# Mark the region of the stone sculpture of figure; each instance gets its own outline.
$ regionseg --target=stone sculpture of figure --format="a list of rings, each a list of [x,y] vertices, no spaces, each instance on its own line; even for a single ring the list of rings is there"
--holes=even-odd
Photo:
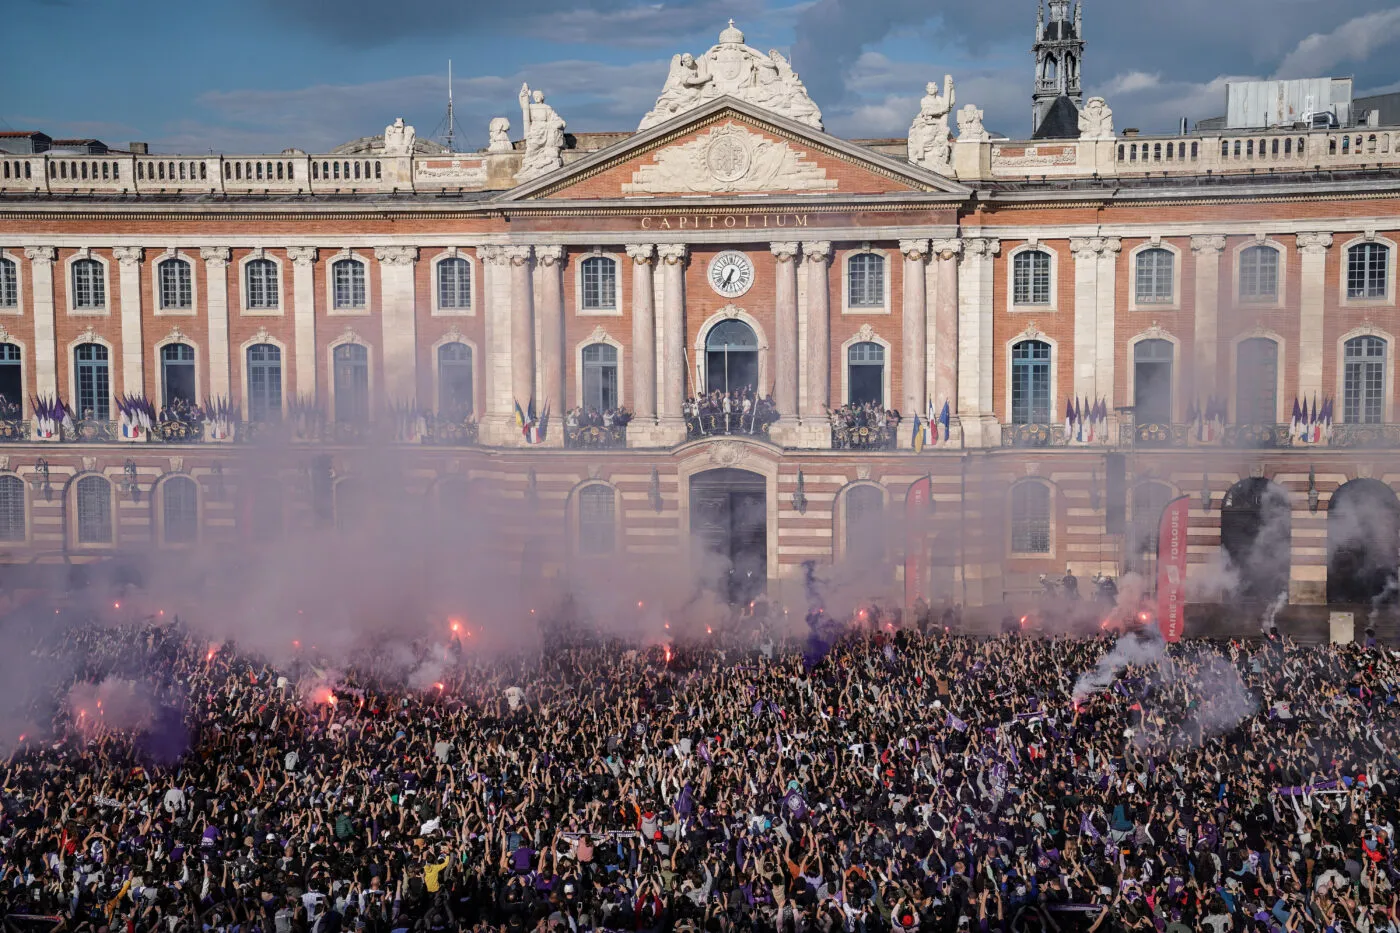
[[[949,140],[949,116],[955,104],[955,90],[952,75],[945,75],[944,92],[940,97],[937,84],[933,82],[928,83],[918,115],[911,126],[908,143],[908,157],[910,162],[930,170],[946,174],[949,170],[951,159],[951,146]]]
[[[969,103],[958,112],[959,141],[968,142],[980,142],[987,139],[988,135],[983,123],[984,111]]]
[[[489,126],[489,141],[488,152],[510,152],[513,148],[509,136],[510,122],[507,118],[501,117],[491,119]]]
[[[706,87],[712,80],[703,61],[698,61],[687,52],[673,57],[670,71],[665,85],[653,111],[648,114],[644,124],[649,125],[662,122],[699,104],[702,100]]]
[[[1079,116],[1078,125],[1081,139],[1114,139],[1113,114],[1103,97],[1094,97],[1088,101]]]
[[[392,125],[385,128],[384,135],[384,146],[383,151],[386,156],[409,155],[413,153],[416,141],[416,132],[414,127],[405,125],[403,118],[397,118]]]
[[[523,84],[519,97],[522,110],[523,128],[526,146],[521,168],[517,175],[517,180],[522,182],[552,172],[563,165],[561,153],[565,143],[564,136],[565,123],[550,105],[546,104],[543,92],[536,90],[532,92],[527,84]]]

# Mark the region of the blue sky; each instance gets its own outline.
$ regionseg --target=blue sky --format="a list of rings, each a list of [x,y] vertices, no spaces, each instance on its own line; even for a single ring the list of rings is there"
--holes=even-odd
[[[925,82],[954,74],[960,102],[983,106],[989,127],[1016,137],[1028,133],[1034,0],[941,3],[928,0],[595,0],[583,7],[574,0],[483,2],[479,0],[260,0],[175,4],[150,0],[7,0],[7,52],[0,60],[0,129],[42,129],[54,136],[94,136],[114,145],[144,139],[157,151],[275,152],[290,146],[315,151],[376,132],[398,115],[431,136],[445,109],[447,60],[454,62],[459,141],[464,149],[482,145],[492,115],[519,121],[516,94],[523,80],[544,90],[573,131],[632,130],[661,90],[672,53],[706,51],[731,15],[755,48],[780,48],[791,56],[832,131],[844,136],[904,136]],[[1182,115],[1196,119],[1223,113],[1226,77],[1355,75],[1358,92],[1400,88],[1400,7],[1387,0],[1174,0],[1086,0],[1086,90],[1108,97],[1119,126],[1168,131]]]

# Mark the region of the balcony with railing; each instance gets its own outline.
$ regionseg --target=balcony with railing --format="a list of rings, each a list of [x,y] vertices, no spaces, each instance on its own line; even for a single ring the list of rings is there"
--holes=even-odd
[[[854,425],[832,424],[832,449],[858,451],[887,451],[896,449],[898,444],[898,425]]]
[[[625,448],[627,444],[627,424],[596,425],[565,425],[564,446],[567,449],[612,449]]]

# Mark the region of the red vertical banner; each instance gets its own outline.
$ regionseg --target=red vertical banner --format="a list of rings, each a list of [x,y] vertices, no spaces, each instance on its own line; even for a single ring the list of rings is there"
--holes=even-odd
[[[905,510],[905,606],[910,609],[920,596],[928,600],[929,556],[928,518],[931,512],[931,477],[924,477],[910,486],[906,497]]]
[[[1158,598],[1158,624],[1164,639],[1169,642],[1179,641],[1184,634],[1185,586],[1187,563],[1187,534],[1189,514],[1189,497],[1182,496],[1170,502],[1164,510],[1159,529],[1157,594]]]

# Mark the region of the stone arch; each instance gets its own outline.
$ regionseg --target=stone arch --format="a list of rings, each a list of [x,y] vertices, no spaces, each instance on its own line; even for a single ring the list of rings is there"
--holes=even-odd
[[[1361,604],[1396,600],[1396,577],[1400,570],[1400,500],[1390,486],[1375,479],[1361,478],[1345,483],[1332,494],[1327,509],[1327,553],[1328,557],[1327,598],[1329,603]]]
[[[1226,493],[1221,504],[1221,546],[1239,577],[1237,595],[1247,600],[1267,602],[1287,592],[1291,559],[1291,507],[1288,491],[1264,477],[1250,477],[1237,482]]]

